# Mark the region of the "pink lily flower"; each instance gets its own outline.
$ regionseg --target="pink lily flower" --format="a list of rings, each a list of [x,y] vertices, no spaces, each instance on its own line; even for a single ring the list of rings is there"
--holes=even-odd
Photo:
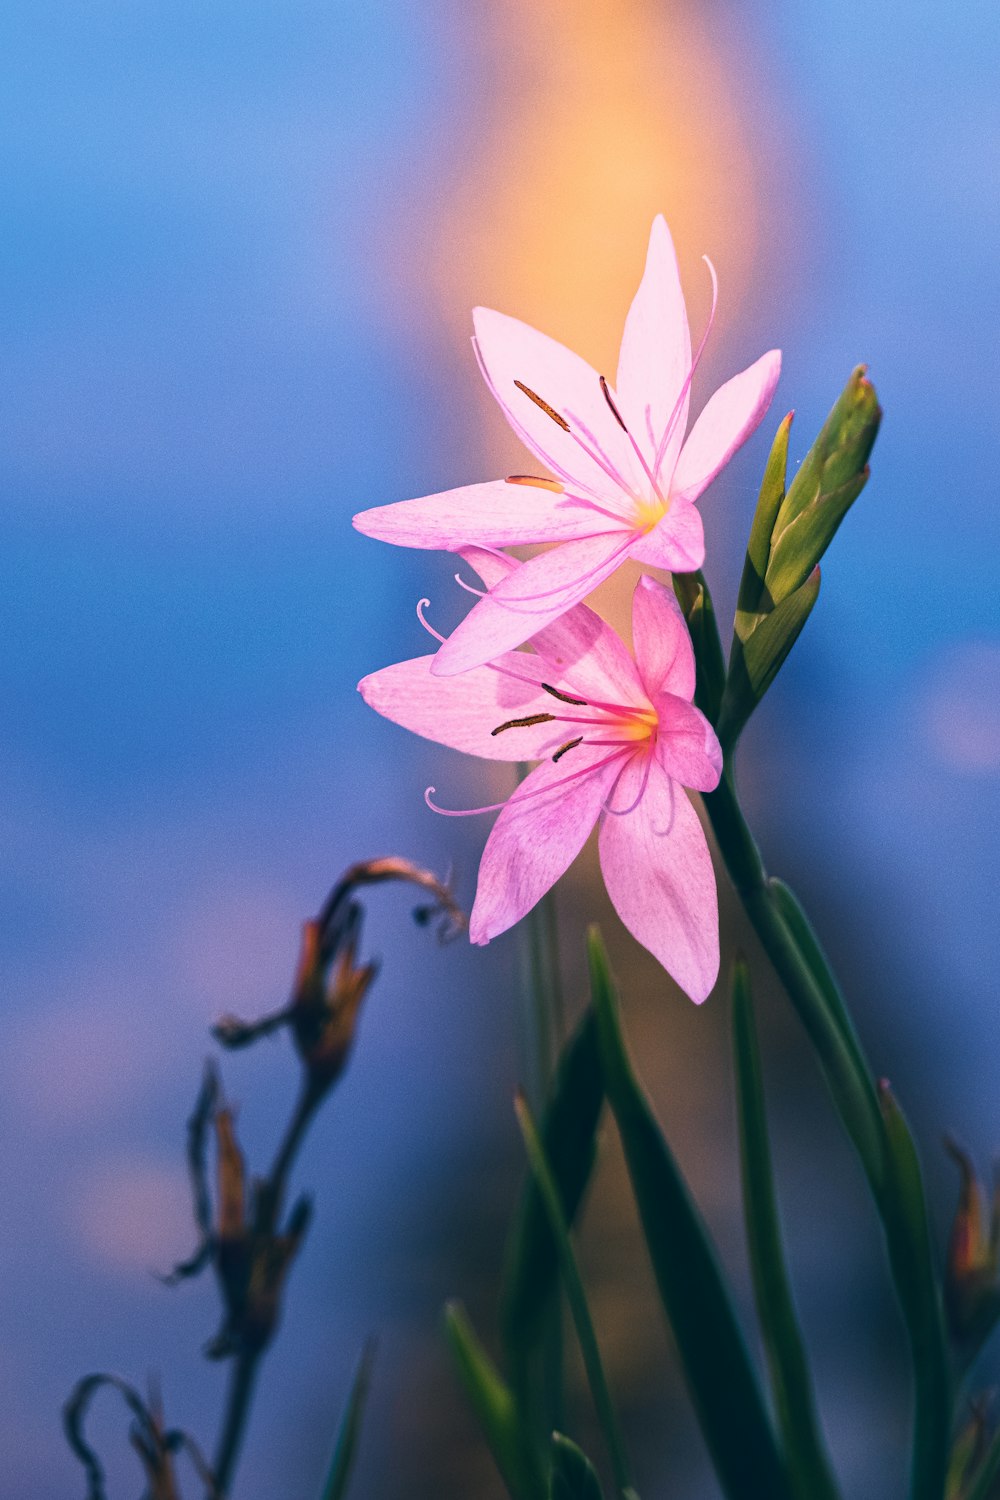
[[[455,813],[436,804],[434,787],[426,789],[429,807],[448,816],[500,811],[482,856],[469,932],[472,942],[484,945],[522,918],[568,868],[598,821],[600,862],[610,898],[625,925],[698,1004],[715,984],[719,965],[718,906],[712,861],[700,820],[682,788],[712,790],[720,779],[723,756],[711,725],[692,704],[696,667],[687,626],[671,591],[649,576],[641,577],[633,597],[634,658],[614,631],[585,605],[577,605],[532,638],[530,651],[510,651],[457,677],[434,674],[434,654],[399,663],[365,677],[358,688],[367,703],[387,718],[438,743],[493,760],[541,761],[504,803]],[[489,587],[519,571],[515,560],[471,548],[462,553]]]
[[[441,675],[465,672],[522,643],[581,600],[627,558],[677,573],[700,569],[704,559],[703,525],[695,502],[758,425],[769,406],[780,370],[780,351],[773,350],[716,390],[686,438],[691,381],[711,326],[711,318],[694,360],[674,247],[662,215],[652,225],[644,275],[625,322],[615,390],[591,366],[563,346],[514,318],[483,308],[474,309],[474,345],[485,380],[515,432],[554,477],[519,475],[360,512],[352,524],[365,534],[403,546],[456,551],[470,545],[493,547],[546,543],[559,544],[500,581],[473,610],[438,652],[433,671]],[[716,278],[710,263],[714,318]]]

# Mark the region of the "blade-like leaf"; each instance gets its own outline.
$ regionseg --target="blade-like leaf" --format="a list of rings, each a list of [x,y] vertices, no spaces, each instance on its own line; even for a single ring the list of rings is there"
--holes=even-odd
[[[551,1455],[551,1470],[549,1500],[604,1500],[602,1489],[596,1472],[584,1453],[568,1438],[557,1432],[552,1436]]]
[[[559,1255],[563,1281],[596,1411],[608,1449],[618,1489],[623,1494],[630,1486],[628,1458],[605,1373],[584,1287],[577,1263],[568,1228],[562,1213],[558,1189],[527,1102],[519,1095],[515,1108],[534,1179],[540,1191]]]
[[[706,1229],[635,1074],[622,1037],[616,997],[599,932],[591,928],[589,950],[593,1002],[597,1015],[607,1094],[619,1128],[645,1238],[663,1305],[674,1333],[688,1387],[721,1484],[729,1500],[791,1500],[792,1492],[724,1278]]]
[[[815,1408],[811,1376],[788,1277],[773,1178],[759,1049],[756,1035],[749,970],[741,959],[733,969],[733,1039],[740,1137],[744,1212],[756,1305],[770,1372],[775,1407],[792,1483],[800,1500],[837,1500],[837,1489],[830,1469]]]
[[[951,1396],[941,1301],[919,1159],[909,1127],[887,1081],[881,1079],[878,1092],[885,1128],[888,1162],[882,1208],[894,1281],[911,1345],[915,1387],[915,1423],[911,1485],[912,1500],[938,1500],[943,1490],[949,1453]]]
[[[459,1377],[476,1414],[493,1458],[513,1500],[544,1500],[547,1490],[542,1462],[527,1431],[521,1426],[514,1398],[499,1372],[480,1343],[464,1309],[460,1304],[451,1303],[445,1309],[445,1330],[456,1363]]]
[[[323,1500],[342,1500],[346,1493],[355,1457],[364,1409],[369,1389],[374,1355],[374,1342],[369,1340],[361,1354],[339,1424],[331,1465],[323,1490]]]
[[[560,1057],[541,1131],[544,1150],[558,1188],[562,1214],[570,1225],[576,1216],[592,1170],[596,1153],[596,1134],[605,1097],[594,1013],[588,1009]],[[523,1357],[542,1337],[546,1310],[557,1282],[559,1257],[542,1197],[534,1175],[528,1172],[508,1249],[501,1315],[505,1348]]]

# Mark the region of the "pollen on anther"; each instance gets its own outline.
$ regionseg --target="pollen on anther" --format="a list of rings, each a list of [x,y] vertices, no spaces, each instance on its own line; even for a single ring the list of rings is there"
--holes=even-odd
[[[551,757],[553,763],[557,763],[564,755],[581,743],[584,737],[582,735],[567,742],[558,749]]]
[[[558,425],[566,432],[570,432],[570,424],[541,397],[521,381],[515,379],[514,384],[520,390]]]
[[[564,491],[564,486],[558,481],[549,478],[526,475],[508,475],[504,481],[508,484],[543,488],[561,495]]]
[[[609,387],[605,377],[602,374],[599,378],[601,389],[606,402],[610,409],[613,415],[623,431],[627,432],[628,430],[615,402],[610,393]]]
[[[545,723],[554,722],[554,716],[546,713],[538,714],[516,719],[512,719],[501,724],[491,731],[491,736],[494,737],[507,730],[515,728],[531,727]]]
[[[570,705],[581,706],[589,706],[587,700],[575,697],[556,689],[550,685],[544,682],[540,684],[541,689],[555,698]]]

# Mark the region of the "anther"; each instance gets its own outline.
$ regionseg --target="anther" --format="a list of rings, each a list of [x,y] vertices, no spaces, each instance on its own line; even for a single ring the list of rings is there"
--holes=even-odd
[[[584,737],[580,736],[567,742],[558,749],[551,757],[553,763],[557,763],[564,755],[581,743]]]
[[[609,408],[623,431],[628,432],[626,425],[612,397],[605,377],[602,374],[599,378],[602,392]]]
[[[573,697],[556,689],[550,685],[544,682],[540,684],[542,690],[559,700],[568,704],[579,706],[590,706],[587,700]]]
[[[514,728],[532,727],[541,724],[555,721],[555,716],[545,713],[534,715],[508,721],[498,726],[491,731],[491,736],[494,737],[507,730]]]
[[[515,380],[514,384],[520,390],[558,425],[566,432],[570,432],[570,424],[541,397],[519,380]]]
[[[513,485],[521,485],[544,488],[558,494],[564,493],[564,485],[558,481],[548,478],[525,475],[511,475],[506,477],[505,483]]]

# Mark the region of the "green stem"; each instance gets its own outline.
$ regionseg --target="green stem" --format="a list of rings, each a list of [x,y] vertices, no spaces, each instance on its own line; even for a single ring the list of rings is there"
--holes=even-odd
[[[936,1294],[928,1295],[929,1276],[933,1286],[933,1270],[929,1262],[929,1243],[915,1246],[909,1232],[912,1221],[898,1201],[899,1183],[889,1167],[883,1123],[872,1076],[843,1006],[830,1003],[840,993],[816,946],[806,958],[783,912],[781,894],[769,881],[737,799],[730,764],[717,790],[703,798],[726,866],[747,913],[816,1050],[835,1105],[856,1148],[881,1217],[894,1282],[911,1347],[914,1381],[914,1430],[910,1493],[913,1500],[942,1500],[950,1435],[950,1379],[945,1341]],[[928,1262],[916,1278],[913,1273],[914,1256]]]
[[[549,890],[527,915],[522,1013],[527,1096],[535,1113],[540,1114],[544,1111],[564,1035],[564,1012],[559,957],[557,920],[554,891]],[[563,1422],[564,1393],[562,1301],[557,1288],[551,1300],[541,1345],[540,1371],[536,1365],[534,1380],[528,1370],[520,1373],[536,1391],[519,1391],[520,1404],[528,1409],[535,1408],[546,1436]],[[523,780],[530,767],[520,763],[517,768],[518,781]]]
[[[522,1095],[515,1102],[515,1109],[524,1140],[531,1170],[542,1197],[559,1254],[563,1279],[596,1411],[605,1437],[618,1490],[623,1495],[630,1489],[631,1483],[627,1454],[604,1371],[600,1351],[585,1292],[556,1185],[530,1108]]]

